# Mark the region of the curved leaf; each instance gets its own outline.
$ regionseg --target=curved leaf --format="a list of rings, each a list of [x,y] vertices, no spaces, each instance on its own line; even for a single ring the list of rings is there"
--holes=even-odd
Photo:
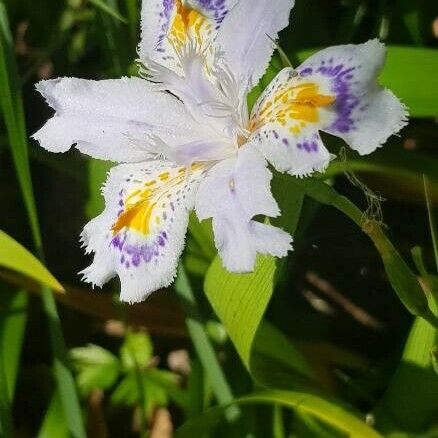
[[[29,277],[45,285],[58,292],[64,292],[64,289],[52,274],[43,266],[41,262],[26,249],[12,238],[2,231],[0,231],[0,266],[2,266],[20,273]]]
[[[381,435],[356,416],[341,407],[335,405],[315,395],[296,391],[267,391],[265,392],[255,393],[236,400],[235,403],[242,405],[249,404],[272,404],[293,409],[299,408],[300,412],[311,415],[329,425],[345,433],[350,437],[379,438]],[[208,410],[204,415],[188,421],[177,431],[176,437],[179,438],[203,436],[214,428],[221,418],[226,407],[219,407]]]

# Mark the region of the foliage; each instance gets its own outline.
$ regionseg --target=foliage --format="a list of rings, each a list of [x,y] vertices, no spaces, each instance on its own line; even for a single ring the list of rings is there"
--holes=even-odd
[[[0,202],[3,207],[0,230],[0,436],[78,437],[87,436],[170,435],[173,428],[181,436],[414,437],[437,437],[438,421],[437,326],[438,274],[437,235],[434,211],[438,198],[437,133],[438,102],[437,7],[434,2],[397,0],[296,1],[290,25],[280,36],[280,47],[267,72],[248,100],[250,105],[289,58],[294,66],[318,47],[378,37],[388,43],[388,60],[380,80],[408,104],[413,119],[399,138],[392,139],[383,149],[367,157],[342,153],[342,143],[331,138],[326,139],[331,151],[339,156],[324,174],[301,180],[275,174],[272,187],[284,215],[275,224],[294,234],[294,251],[286,261],[260,256],[254,274],[243,275],[228,274],[217,257],[209,221],[199,222],[192,216],[186,250],[173,291],[159,292],[144,304],[126,308],[112,298],[119,287],[114,283],[98,295],[81,286],[75,274],[85,263],[76,238],[86,219],[95,216],[103,207],[100,188],[110,164],[89,160],[74,152],[57,157],[40,150],[28,137],[51,115],[32,89],[39,79],[66,75],[97,79],[137,74],[135,63],[139,23],[138,0],[0,0]],[[370,216],[370,190],[364,184],[388,198],[382,205],[383,218]]]

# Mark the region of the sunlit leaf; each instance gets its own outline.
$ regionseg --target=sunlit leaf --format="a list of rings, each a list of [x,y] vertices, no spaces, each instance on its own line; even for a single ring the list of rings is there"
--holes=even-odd
[[[294,391],[265,391],[267,392],[256,393],[236,400],[235,403],[240,405],[251,404],[272,404],[294,409],[299,407],[300,411],[313,416],[352,437],[378,438],[382,436],[370,427],[362,420],[353,414],[338,406],[334,405],[319,397],[311,394]],[[223,413],[223,407],[211,409],[201,416],[188,421],[177,432],[176,437],[180,438],[200,436],[212,431],[220,420]]]
[[[52,274],[44,267],[40,261],[21,245],[1,230],[0,232],[0,266],[16,271],[46,285],[56,291],[62,292],[65,290]]]

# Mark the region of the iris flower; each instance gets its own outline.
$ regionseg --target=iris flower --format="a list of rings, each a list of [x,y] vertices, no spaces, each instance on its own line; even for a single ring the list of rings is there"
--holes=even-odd
[[[376,79],[385,59],[385,47],[375,39],[362,44],[331,47],[312,56],[296,69],[284,68],[261,95],[249,114],[246,97],[265,72],[275,47],[272,41],[287,24],[293,0],[144,0],[142,7],[142,35],[138,49],[141,76],[102,81],[62,78],[40,82],[36,87],[56,113],[34,136],[44,148],[54,152],[66,152],[72,145],[91,157],[120,163],[109,172],[103,191],[106,205],[104,211],[85,226],[81,237],[87,253],[94,253],[93,263],[82,272],[84,280],[100,287],[117,274],[121,280],[121,300],[133,303],[144,300],[149,294],[173,281],[184,244],[190,211],[194,209],[199,220],[212,219],[215,243],[224,266],[230,271],[242,273],[253,270],[257,253],[283,257],[291,250],[292,236],[279,228],[255,220],[255,216],[277,217],[281,212],[270,191],[271,174],[268,163],[281,172],[300,177],[325,169],[332,157],[321,140],[320,130],[339,137],[362,155],[372,152],[406,124],[406,109],[392,93],[378,85]]]

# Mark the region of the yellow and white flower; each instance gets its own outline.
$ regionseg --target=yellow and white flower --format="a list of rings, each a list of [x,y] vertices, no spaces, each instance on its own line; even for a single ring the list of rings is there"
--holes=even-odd
[[[93,157],[122,163],[111,170],[103,190],[106,206],[104,212],[85,226],[81,237],[88,253],[94,253],[94,261],[82,272],[86,281],[99,287],[117,274],[121,282],[121,300],[131,302],[141,301],[154,291],[171,283],[183,248],[190,210],[194,209],[200,220],[212,218],[215,242],[225,267],[232,272],[248,272],[253,269],[257,253],[284,257],[291,248],[291,238],[284,230],[253,220],[256,215],[275,217],[281,213],[270,191],[271,174],[267,161],[280,171],[300,177],[326,168],[331,158],[319,135],[323,131],[339,136],[361,154],[370,153],[406,123],[406,110],[393,94],[377,85],[376,78],[384,62],[385,50],[380,42],[332,47],[315,54],[296,70],[286,68],[271,82],[249,114],[246,101],[248,93],[264,73],[274,50],[272,41],[287,24],[293,0],[144,0],[142,10],[142,39],[138,49],[143,77],[98,81],[64,78],[40,82],[36,87],[57,113],[34,136],[44,148],[54,152],[65,152],[72,146]]]

